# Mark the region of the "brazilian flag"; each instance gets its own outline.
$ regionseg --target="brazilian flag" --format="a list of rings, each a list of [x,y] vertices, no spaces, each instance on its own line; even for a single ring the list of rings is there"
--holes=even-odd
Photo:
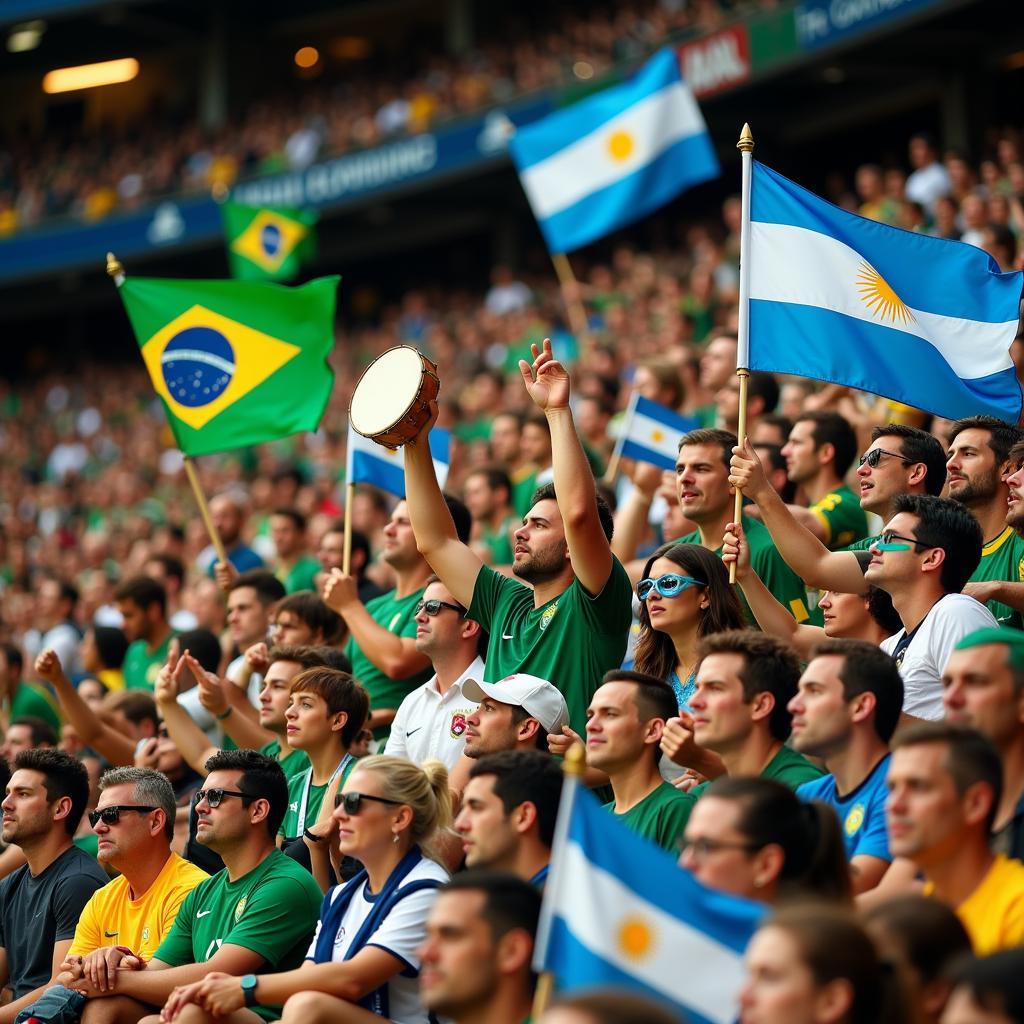
[[[318,279],[296,288],[269,283],[127,277],[119,290],[153,384],[165,406],[171,430],[183,454],[202,455],[274,440],[318,427],[333,385],[333,372],[326,361],[333,345],[337,276]]]
[[[226,201],[221,207],[232,277],[241,280],[271,280],[284,281],[294,279],[302,266],[310,263],[315,257],[316,242],[315,227],[317,216],[313,211],[282,207],[253,207]]]

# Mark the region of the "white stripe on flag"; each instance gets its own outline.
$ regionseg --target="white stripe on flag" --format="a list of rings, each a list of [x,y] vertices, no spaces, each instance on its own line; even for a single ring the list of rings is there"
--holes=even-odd
[[[873,312],[862,297],[858,283],[865,260],[859,253],[838,239],[801,227],[754,221],[751,225],[750,298],[818,307],[915,336],[931,344],[962,380],[983,377],[1012,366],[1008,351],[1016,331],[1017,322],[994,324],[956,318],[910,309],[911,319],[886,318]],[[830,339],[822,338],[820,344],[828,344]]]
[[[555,914],[563,918],[576,940],[596,955],[682,1005],[687,1006],[715,1023],[729,1024],[736,1019],[737,997],[746,975],[742,956],[645,900],[619,880],[593,864],[578,844],[570,841],[564,849]],[[642,956],[627,956],[618,940],[625,926],[636,928],[639,921],[650,933],[651,948]],[[686,964],[697,967],[693,970],[681,969]]]
[[[524,171],[520,177],[536,217],[542,220],[574,204],[589,195],[611,185],[649,163],[675,143],[687,137],[705,134],[706,125],[690,89],[678,80],[637,102],[593,131]],[[618,133],[631,141],[632,149],[624,159],[613,159],[608,142]]]

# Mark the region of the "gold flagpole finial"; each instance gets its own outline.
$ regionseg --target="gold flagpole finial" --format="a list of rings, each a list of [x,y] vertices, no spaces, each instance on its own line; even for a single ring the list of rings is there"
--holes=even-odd
[[[743,152],[753,152],[755,144],[749,123],[744,123],[739,140],[736,145],[736,148]]]
[[[565,775],[584,776],[586,769],[586,759],[585,748],[582,743],[574,743],[565,754],[563,764],[563,772]]]
[[[124,267],[112,252],[107,252],[106,272],[118,288],[125,281],[125,274]]]

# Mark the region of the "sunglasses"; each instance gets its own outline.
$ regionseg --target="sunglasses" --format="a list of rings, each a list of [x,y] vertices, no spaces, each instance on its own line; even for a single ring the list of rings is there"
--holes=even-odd
[[[414,608],[414,615],[418,615],[421,611],[425,611],[429,617],[436,617],[442,609],[449,609],[458,612],[461,616],[466,611],[461,606],[435,599],[418,601]]]
[[[928,547],[929,546],[914,538],[898,534],[891,530],[886,530],[880,535],[880,539],[872,546],[878,551],[903,551],[910,550],[912,546]]]
[[[335,797],[335,809],[343,806],[346,814],[351,816],[360,813],[363,801],[372,801],[384,804],[400,806],[402,802],[374,796],[357,792],[349,792],[345,793],[338,793]]]
[[[705,587],[705,583],[692,577],[673,573],[669,573],[661,576],[656,579],[648,578],[641,580],[636,587],[636,593],[639,600],[644,601],[655,591],[664,598],[674,598],[690,587],[694,586]]]
[[[112,805],[99,810],[89,811],[89,823],[94,828],[100,821],[109,826],[117,824],[122,813],[127,812],[148,813],[158,809],[153,806],[131,805]]]
[[[862,466],[866,465],[872,469],[877,468],[883,456],[887,456],[899,459],[912,465],[915,461],[900,454],[877,448],[875,448],[860,457],[858,465]]]
[[[247,794],[237,791],[232,791],[220,788],[214,788],[210,789],[200,789],[194,794],[193,803],[197,805],[205,800],[211,808],[215,808],[219,806],[225,797],[236,797],[245,802],[255,800],[256,796]]]

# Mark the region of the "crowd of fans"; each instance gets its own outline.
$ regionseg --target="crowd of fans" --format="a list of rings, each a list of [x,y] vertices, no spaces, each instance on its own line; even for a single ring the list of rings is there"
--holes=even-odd
[[[92,222],[116,211],[130,211],[157,197],[178,193],[222,192],[244,176],[305,169],[311,162],[431,129],[440,122],[479,111],[538,90],[600,77],[618,63],[636,62],[667,39],[714,31],[728,20],[763,8],[769,0],[701,0],[692,4],[672,0],[648,0],[644,3],[610,4],[580,13],[549,10],[546,25],[511,24],[500,36],[479,40],[469,53],[455,58],[431,49],[410,68],[407,56],[397,68],[381,53],[344,70],[331,69],[295,93],[250,98],[218,132],[205,132],[193,116],[176,123],[171,110],[127,128],[99,130],[94,126],[82,138],[14,137],[0,145],[0,237],[33,227],[45,218],[70,216]],[[329,51],[320,60],[330,62]]]
[[[678,252],[641,253],[626,245],[580,274],[589,336],[574,339],[560,327],[563,296],[548,282],[497,269],[487,295],[410,293],[375,326],[342,333],[331,404],[319,433],[202,461],[201,476],[226,562],[211,547],[143,369],[102,367],[2,388],[0,666],[6,784],[0,851],[0,943],[6,993],[0,1024],[25,1016],[95,1022],[338,1020],[517,1024],[530,1014],[539,894],[548,880],[564,753],[583,743],[586,777],[617,821],[667,850],[704,886],[772,908],[750,944],[739,1012],[746,1023],[1023,1020],[1024,866],[1024,430],[984,416],[951,422],[836,387],[752,374],[744,445],[738,444],[735,378],[736,203],[726,202],[722,224],[687,226]],[[437,360],[443,385],[437,420],[457,437],[445,494],[437,485],[425,427],[405,449],[406,499],[360,487],[351,508],[352,572],[342,572],[345,409],[361,365],[397,342],[416,343]],[[1019,260],[1009,199],[1011,247],[998,253],[994,214],[1017,165],[1017,135],[994,139],[995,173],[960,169],[922,136],[909,142],[910,174],[879,197],[868,165],[832,195],[869,216],[899,220],[912,205],[941,232],[941,204],[956,200],[968,232],[1007,268]],[[672,471],[629,462],[608,473],[630,390],[693,417]],[[675,1019],[620,992],[560,1002],[541,1018],[549,1024]],[[748,499],[740,523],[733,522],[733,486]]]

